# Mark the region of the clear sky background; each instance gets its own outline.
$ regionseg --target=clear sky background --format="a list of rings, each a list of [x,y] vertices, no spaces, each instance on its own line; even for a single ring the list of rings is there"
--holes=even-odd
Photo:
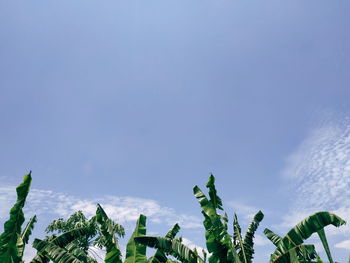
[[[204,187],[210,171],[216,176],[218,189],[231,220],[234,212],[238,214],[244,227],[259,208],[265,212],[265,218],[258,231],[256,240],[257,262],[266,262],[274,249],[261,232],[266,226],[282,235],[304,216],[319,210],[330,210],[350,220],[350,85],[350,2],[343,0],[266,0],[112,0],[98,1],[84,0],[36,1],[0,0],[0,6],[0,217],[1,225],[7,219],[9,207],[14,199],[14,188],[22,179],[24,173],[33,170],[33,190],[27,204],[27,215],[39,214],[35,236],[44,236],[43,228],[54,218],[65,216],[81,208],[88,216],[94,213],[96,203],[100,202],[114,219],[127,225],[127,238],[139,213],[147,214],[149,220],[148,233],[163,235],[173,222],[179,221],[183,228],[182,234],[190,246],[204,246],[200,209],[191,189],[196,184]],[[326,230],[330,237],[331,248],[338,261],[345,262],[350,254],[350,226],[338,231],[329,226]],[[320,248],[320,243],[316,238],[311,240]]]

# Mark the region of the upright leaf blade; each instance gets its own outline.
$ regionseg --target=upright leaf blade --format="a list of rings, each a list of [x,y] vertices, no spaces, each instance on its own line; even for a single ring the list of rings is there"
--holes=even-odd
[[[234,230],[234,239],[233,237],[234,243],[234,248],[239,250],[238,254],[240,257],[241,261],[242,261],[245,263],[249,262],[247,260],[244,243],[241,234],[241,228],[239,224],[238,219],[236,214],[234,214],[233,228]]]
[[[254,235],[258,227],[260,222],[263,220],[264,216],[264,214],[260,211],[258,211],[255,215],[253,219],[249,225],[246,233],[244,239],[243,243],[245,255],[245,257],[247,261],[247,263],[251,263],[253,258],[254,250],[254,245],[253,238],[254,240]]]
[[[10,211],[10,218],[5,222],[4,227],[4,232],[0,236],[0,263],[17,263],[21,261],[21,251],[24,249],[18,249],[17,245],[22,246],[20,238],[21,236],[21,227],[25,220],[23,210],[27,196],[28,195],[32,179],[31,172],[29,174],[25,175],[22,183],[16,188],[17,196],[17,201]]]
[[[115,235],[113,227],[111,227],[111,221],[101,206],[98,203],[96,214],[96,219],[100,226],[100,231],[104,238],[104,245],[106,249],[105,263],[122,263],[121,252],[116,238]]]
[[[24,253],[25,245],[28,244],[29,238],[32,233],[32,231],[34,227],[34,225],[37,221],[37,220],[36,216],[33,216],[29,221],[26,226],[22,232],[20,237],[18,238],[17,245],[18,253],[20,258],[22,258]]]
[[[146,245],[136,244],[134,238],[146,235],[146,216],[142,215],[140,215],[138,220],[137,220],[135,229],[128,243],[127,242],[126,254],[126,258],[124,263],[144,263],[147,261],[146,254]]]

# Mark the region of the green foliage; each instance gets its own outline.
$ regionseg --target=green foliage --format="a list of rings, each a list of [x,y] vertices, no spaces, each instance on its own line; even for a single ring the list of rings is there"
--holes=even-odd
[[[43,259],[47,260],[51,260],[56,263],[72,262],[76,263],[83,262],[87,262],[89,257],[88,257],[87,253],[78,246],[76,241],[84,237],[89,237],[95,235],[95,229],[90,226],[85,226],[70,230],[58,236],[50,236],[44,240],[36,239],[34,240],[33,247],[38,250],[38,254],[32,261],[33,263],[39,261]]]
[[[81,211],[80,211],[73,213],[66,221],[62,218],[55,220],[48,225],[45,231],[48,233],[61,234],[74,229],[82,227],[87,227],[89,226],[96,229],[96,226],[93,225],[93,222],[89,221]],[[87,252],[89,247],[91,243],[91,239],[95,235],[91,236],[83,236],[75,240],[74,241],[78,247],[82,249]]]
[[[205,263],[207,259],[207,251],[203,250],[203,258],[199,256],[196,249],[191,249],[183,244],[181,238],[175,238],[180,229],[178,223],[163,237],[146,236],[146,216],[140,215],[126,248],[126,256],[123,262],[117,238],[125,236],[124,228],[109,218],[103,208],[98,204],[95,216],[89,219],[80,211],[73,214],[66,220],[62,218],[55,220],[46,228],[46,232],[52,234],[44,239],[34,239],[33,247],[39,251],[31,263],[98,263],[95,259],[89,255],[90,247],[95,246],[106,250],[105,263],[180,263]],[[259,210],[248,226],[244,238],[236,213],[233,220],[233,235],[228,234],[228,216],[223,210],[223,203],[216,190],[214,176],[210,175],[207,185],[209,198],[204,193],[198,186],[194,187],[193,192],[199,203],[204,217],[203,225],[205,230],[206,245],[209,253],[208,263],[252,263],[254,252],[254,234],[265,215]],[[323,211],[309,216],[294,227],[283,238],[266,228],[263,233],[276,247],[270,258],[270,263],[311,263],[323,262],[316,252],[314,245],[304,243],[313,233],[317,233],[321,240],[330,263],[334,263],[329,247],[324,229],[328,224],[338,227],[345,224],[344,220],[332,213]],[[22,231],[22,226],[25,220],[23,210],[29,191],[32,178],[31,173],[25,175],[22,183],[16,188],[17,200],[10,212],[10,218],[5,222],[4,231],[0,236],[0,263],[23,263],[24,248],[28,241],[37,220],[36,216],[32,217]],[[146,259],[146,246],[157,249],[153,257]],[[168,256],[175,257],[178,261],[168,258]]]
[[[178,239],[172,239],[164,237],[142,236],[138,236],[140,237],[135,237],[135,241],[140,244],[162,250],[164,252],[173,256],[179,260],[184,263],[204,263],[204,261],[197,253],[181,243]]]
[[[165,250],[159,249],[158,248],[155,254],[151,259],[149,262],[150,263],[166,263],[168,260],[166,255],[164,251]],[[177,224],[175,224],[166,235],[165,238],[172,239],[174,239],[178,232],[179,232],[180,228],[181,227]]]
[[[229,255],[236,252],[233,246],[230,235],[227,232],[227,221],[224,217],[217,213],[217,209],[222,210],[222,202],[219,196],[217,196],[217,192],[215,188],[215,179],[213,175],[211,175],[208,182],[207,187],[209,189],[209,193],[210,199],[207,198],[201,189],[196,185],[193,190],[194,194],[198,201],[202,209],[202,213],[204,217],[203,223],[205,230],[206,245],[209,253],[211,253],[209,260],[210,263],[225,263],[234,259]]]
[[[276,234],[272,231],[267,228],[265,228],[264,233],[269,240],[276,246],[278,246],[279,242],[282,240],[282,236],[281,238],[280,236]]]
[[[50,242],[45,240],[35,239],[33,243],[33,247],[38,250],[40,254],[50,260],[51,260],[56,263],[84,263],[71,253],[68,252],[68,250],[59,246],[53,242]]]
[[[264,214],[260,211],[258,211],[256,215],[253,218],[250,224],[249,225],[244,238],[243,244],[245,256],[244,256],[246,259],[248,263],[251,263],[252,261],[253,256],[254,252],[253,245],[254,247],[254,242],[253,242],[255,231],[256,231],[258,227],[260,222],[263,220],[264,216]],[[243,257],[242,252],[240,255],[241,259]]]
[[[142,215],[140,215],[138,220],[137,220],[135,229],[128,243],[127,242],[125,263],[143,263],[147,261],[146,256],[146,247],[145,245],[136,243],[134,239],[138,237],[146,235],[146,216]]]
[[[27,244],[34,225],[36,221],[36,217],[33,217],[29,222],[29,223],[22,233],[22,225],[25,220],[23,210],[27,196],[28,195],[32,179],[31,172],[29,174],[25,175],[22,183],[16,188],[17,196],[17,200],[15,204],[10,211],[10,218],[5,222],[4,227],[4,232],[0,236],[0,263],[18,263],[22,262],[25,244]]]
[[[238,262],[251,263],[253,258],[254,250],[253,248],[254,244],[253,240],[254,234],[258,227],[264,216],[260,210],[253,218],[243,239],[241,233],[241,229],[236,215],[234,215],[233,230],[233,238],[227,231],[227,227],[228,219],[226,214],[222,215],[217,212],[217,210],[223,210],[223,206],[221,198],[217,194],[215,186],[215,179],[213,175],[210,175],[208,182],[206,186],[209,191],[209,200],[205,195],[201,189],[197,186],[194,187],[193,191],[200,204],[204,218],[203,224],[206,231],[205,233],[207,249],[210,254],[209,263],[217,263]]]
[[[271,230],[265,229],[264,232],[267,236],[277,247],[275,251],[271,256],[271,262],[274,262],[274,260],[289,251],[295,252],[294,248],[298,247],[300,245],[314,233],[318,233],[322,242],[327,255],[330,262],[333,262],[324,231],[324,228],[329,225],[333,225],[337,227],[345,224],[345,221],[336,215],[329,212],[324,211],[322,212],[318,212],[308,217],[299,223],[288,232],[285,237],[281,238],[272,232]],[[305,250],[300,250],[300,253],[297,253],[299,260],[312,259],[316,258],[316,252],[310,248]]]
[[[121,252],[119,248],[118,241],[115,234],[116,234],[115,228],[113,222],[107,215],[101,206],[98,203],[97,207],[96,216],[96,220],[100,226],[100,230],[101,236],[99,245],[105,247],[106,249],[105,263],[121,263],[122,261],[122,257]]]

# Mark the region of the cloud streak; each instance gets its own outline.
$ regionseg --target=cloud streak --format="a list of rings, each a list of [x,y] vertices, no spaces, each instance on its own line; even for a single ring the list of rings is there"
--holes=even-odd
[[[291,227],[311,213],[322,210],[332,211],[350,222],[350,123],[349,119],[344,119],[340,121],[329,121],[324,123],[314,130],[310,134],[293,154],[288,157],[286,169],[283,171],[283,175],[291,186],[293,195],[293,199],[290,211],[283,219],[282,227]],[[350,229],[349,225],[338,229],[329,228],[330,234],[349,233]]]

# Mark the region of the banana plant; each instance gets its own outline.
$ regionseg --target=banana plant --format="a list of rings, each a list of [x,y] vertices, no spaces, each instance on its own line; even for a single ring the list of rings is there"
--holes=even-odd
[[[209,259],[209,263],[251,263],[254,254],[253,243],[254,234],[258,227],[264,216],[260,210],[255,216],[249,226],[244,238],[242,238],[241,229],[238,223],[237,216],[234,217],[234,231],[233,238],[228,232],[228,219],[226,214],[222,215],[217,212],[217,210],[223,211],[223,206],[221,198],[217,194],[215,186],[215,177],[211,174],[206,186],[209,191],[209,199],[198,186],[195,186],[193,190],[195,197],[197,198],[202,209],[202,213],[204,217],[203,223],[205,230],[206,245],[209,253],[211,253]]]
[[[163,249],[158,248],[155,253],[154,256],[149,259],[148,260],[149,263],[164,263],[168,262],[169,259],[167,258],[166,254]],[[165,237],[166,238],[170,239],[174,239],[180,229],[180,226],[176,223],[168,232]],[[134,241],[138,242],[136,237]],[[146,245],[148,244],[143,244]]]
[[[96,213],[96,217],[97,221],[100,226],[101,232],[104,238],[101,245],[105,247],[106,251],[106,255],[104,261],[106,263],[122,263],[122,254],[119,247],[118,242],[115,236],[115,232],[113,231],[113,227],[111,227],[112,221],[100,205],[98,205]],[[127,245],[126,251],[126,255],[124,263],[144,263],[147,261],[146,256],[146,246],[135,243],[134,238],[138,236],[146,235],[146,216],[140,215],[138,220],[137,220],[135,229]]]
[[[277,248],[271,256],[270,261],[271,263],[282,262],[288,262],[286,261],[281,261],[281,257],[286,259],[294,257],[296,253],[299,259],[300,260],[310,260],[318,257],[314,247],[311,245],[302,246],[303,242],[310,237],[314,233],[318,233],[330,263],[334,262],[330,251],[324,229],[326,226],[331,225],[338,227],[347,223],[342,218],[332,213],[325,211],[318,212],[308,217],[299,223],[294,227],[282,238],[268,229],[264,229],[264,234],[268,237]]]
[[[22,232],[22,226],[25,220],[23,209],[29,192],[32,179],[31,172],[24,176],[23,181],[16,189],[17,195],[17,200],[15,204],[10,211],[10,218],[5,222],[4,227],[4,232],[0,236],[0,263],[22,263],[25,246],[29,242],[29,237],[32,233],[32,230],[37,220],[35,216],[31,218],[26,226]]]
[[[204,263],[205,259],[203,260],[198,254],[195,248],[193,251],[182,243],[182,238],[174,238],[179,231],[181,227],[176,223],[164,237],[150,236],[139,236],[134,239],[136,243],[142,244],[149,247],[156,248],[156,252],[154,256],[147,260],[147,262],[152,263],[179,263],[166,257],[167,255],[171,255],[181,262],[186,263]],[[203,251],[204,257],[206,256],[205,251]]]
[[[92,258],[82,249],[77,245],[76,241],[83,237],[95,235],[95,229],[90,226],[83,226],[85,227],[76,228],[66,232],[58,236],[52,235],[43,240],[39,239],[35,239],[33,243],[33,247],[37,250],[37,254],[31,263],[47,262],[52,261],[55,263],[91,263],[97,261]]]
[[[183,263],[205,263],[203,259],[198,255],[198,253],[192,250],[186,246],[178,239],[173,239],[164,237],[148,236],[138,236],[140,237],[135,237],[135,241],[140,244],[155,248],[162,251],[164,254],[168,254],[174,257]]]
[[[251,263],[253,258],[254,252],[254,245],[253,238],[254,240],[254,235],[260,223],[263,219],[264,218],[264,214],[260,211],[258,211],[255,215],[250,223],[243,239],[241,233],[241,228],[238,222],[237,216],[235,213],[234,218],[234,224],[233,222],[234,231],[233,238],[235,247],[238,251],[238,254],[241,261],[245,263]]]

